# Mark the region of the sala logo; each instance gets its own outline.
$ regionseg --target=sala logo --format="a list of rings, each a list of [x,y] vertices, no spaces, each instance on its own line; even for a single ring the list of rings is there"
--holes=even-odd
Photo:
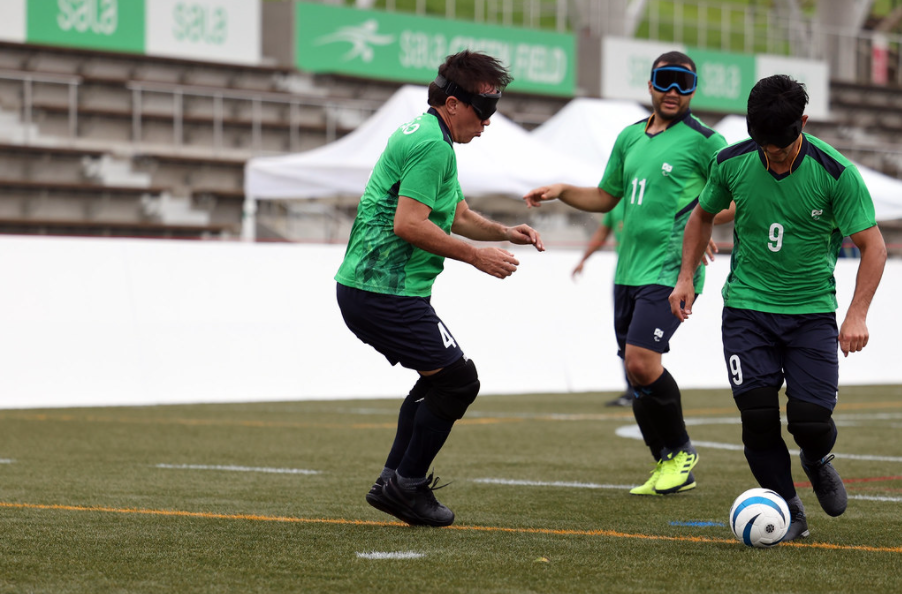
[[[57,23],[61,30],[66,31],[74,30],[79,33],[91,32],[103,35],[111,35],[116,32],[118,25],[118,0],[58,0],[58,6]]]
[[[176,40],[197,43],[205,43],[221,45],[226,42],[228,26],[228,15],[227,10],[221,7],[209,7],[198,3],[178,2],[174,8],[173,14],[174,20],[173,33]]]

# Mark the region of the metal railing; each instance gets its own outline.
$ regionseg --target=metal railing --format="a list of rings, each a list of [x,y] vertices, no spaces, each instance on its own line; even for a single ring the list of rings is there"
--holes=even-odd
[[[551,29],[563,32],[569,29],[571,0],[474,0],[458,6],[457,0],[445,0],[443,13],[430,12],[426,0],[385,0],[381,3],[369,3],[391,12],[412,12],[420,16],[428,15],[471,20],[479,23]],[[471,7],[473,12],[467,12]]]
[[[79,92],[79,86],[82,82],[82,77],[73,76],[20,72],[16,71],[0,70],[0,80],[7,80],[18,81],[22,83],[22,123],[24,127],[24,140],[30,143],[34,120],[33,116],[34,94],[34,87],[36,83],[43,84],[60,85],[68,87],[68,116],[69,120],[68,127],[69,137],[73,138],[77,135]]]
[[[444,13],[429,12],[430,7],[438,5],[421,0],[381,0],[370,5],[384,10],[471,20],[481,23],[490,23],[585,33],[598,37],[613,36],[671,42],[728,52],[774,54],[829,61],[834,79],[863,83],[902,84],[902,35],[827,26],[818,21],[813,10],[788,9],[785,5],[740,4],[710,0],[479,0],[466,3],[444,0]],[[462,12],[472,5],[472,14]]]
[[[300,115],[302,108],[311,108],[322,113],[325,143],[336,141],[342,127],[353,128],[374,113],[382,103],[376,101],[306,97],[285,93],[222,90],[172,84],[141,82],[130,82],[123,85],[132,94],[128,114],[131,120],[130,143],[139,146],[143,141],[145,121],[151,114],[159,122],[161,112],[145,110],[149,95],[166,96],[172,119],[172,145],[182,147],[185,143],[186,98],[199,98],[209,100],[212,112],[204,115],[210,118],[212,130],[212,146],[206,147],[219,154],[225,150],[224,129],[228,120],[224,106],[227,101],[240,111],[249,111],[250,151],[256,154],[263,153],[263,125],[272,122],[264,117],[264,106],[268,104],[282,106],[287,109],[288,151],[295,152],[301,149],[300,136],[304,123]],[[67,86],[66,127],[69,141],[85,140],[79,134],[80,89],[84,82],[82,77],[0,70],[0,80],[22,83],[18,104],[23,143],[30,144],[35,140],[32,133],[35,126],[35,109],[46,103],[35,101],[35,85]],[[249,110],[242,110],[241,105],[248,106]]]
[[[213,151],[220,152],[223,147],[225,116],[224,102],[250,105],[251,148],[254,153],[263,152],[262,132],[265,121],[264,104],[287,107],[289,116],[286,125],[289,130],[289,152],[300,151],[301,107],[312,107],[323,111],[325,128],[325,143],[337,140],[341,120],[350,110],[359,114],[355,120],[363,121],[378,109],[380,104],[374,101],[347,99],[322,99],[259,91],[235,91],[213,90],[197,87],[159,83],[131,82],[126,85],[132,94],[132,142],[142,143],[145,113],[143,106],[147,96],[153,94],[171,97],[173,125],[173,144],[181,147],[184,143],[185,97],[191,97],[212,100]]]

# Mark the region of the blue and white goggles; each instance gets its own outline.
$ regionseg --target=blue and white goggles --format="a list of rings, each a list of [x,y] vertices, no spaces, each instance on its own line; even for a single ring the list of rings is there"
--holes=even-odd
[[[677,93],[681,95],[689,95],[696,91],[697,85],[697,74],[691,70],[682,66],[664,66],[652,70],[651,82],[654,89],[660,92],[665,93],[672,89],[676,89]]]

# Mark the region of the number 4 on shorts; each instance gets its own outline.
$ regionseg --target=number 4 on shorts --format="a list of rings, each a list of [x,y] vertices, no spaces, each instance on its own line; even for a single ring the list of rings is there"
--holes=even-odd
[[[453,337],[444,326],[441,322],[438,322],[438,327],[445,349],[451,346],[458,347]]]

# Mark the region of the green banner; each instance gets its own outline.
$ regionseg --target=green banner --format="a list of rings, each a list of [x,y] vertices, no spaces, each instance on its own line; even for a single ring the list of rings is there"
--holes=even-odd
[[[27,15],[26,38],[29,43],[35,43],[137,53],[143,53],[145,48],[145,0],[27,0]]]
[[[460,21],[296,2],[295,7],[296,66],[301,69],[313,72],[329,72],[365,77],[426,84],[434,79],[437,68],[447,56],[465,49],[484,52],[498,59],[508,67],[515,80],[509,88],[516,91],[564,96],[574,95],[576,61],[575,40],[572,35],[529,29],[483,25]]]
[[[699,85],[692,102],[692,108],[741,113],[746,111],[748,95],[757,80],[756,75],[756,55],[719,52],[689,47],[685,52],[695,60],[699,77]]]

